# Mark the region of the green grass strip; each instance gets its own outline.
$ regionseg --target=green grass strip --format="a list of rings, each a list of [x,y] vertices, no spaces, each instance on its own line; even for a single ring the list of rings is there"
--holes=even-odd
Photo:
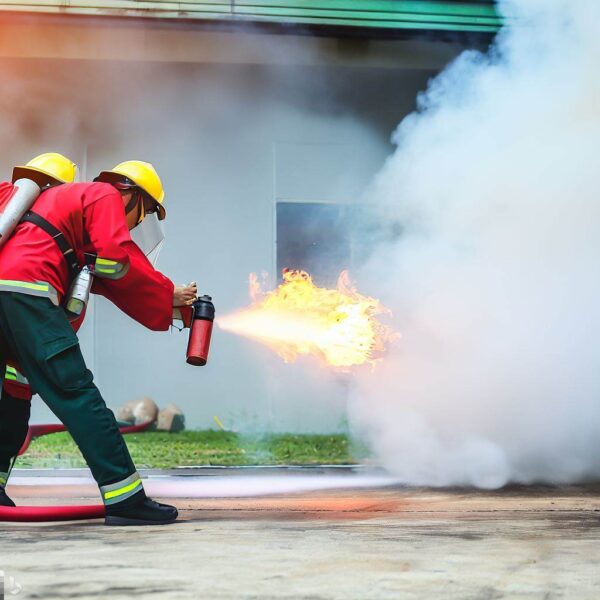
[[[187,431],[175,434],[156,432],[126,435],[125,439],[134,461],[139,468],[171,468],[179,466],[192,466],[221,465],[225,466],[346,464],[360,462],[366,458],[366,451],[350,441],[348,437],[342,434],[317,435],[295,434],[242,435],[237,433],[207,430],[203,431]],[[25,455],[19,458],[16,466],[21,468],[70,467],[85,467],[85,462],[69,433],[55,433],[34,440]]]

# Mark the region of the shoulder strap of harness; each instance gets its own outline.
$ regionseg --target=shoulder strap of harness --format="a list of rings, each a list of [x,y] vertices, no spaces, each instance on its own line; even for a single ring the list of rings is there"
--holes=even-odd
[[[22,217],[21,222],[29,222],[34,224],[43,230],[53,238],[62,253],[67,265],[69,273],[69,280],[72,282],[79,272],[80,268],[75,251],[70,246],[62,232],[38,214],[32,211],[29,211]]]

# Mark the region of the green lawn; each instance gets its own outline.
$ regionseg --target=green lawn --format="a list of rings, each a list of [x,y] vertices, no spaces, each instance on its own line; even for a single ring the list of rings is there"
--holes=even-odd
[[[204,431],[187,431],[175,434],[156,432],[126,435],[125,439],[137,467],[162,468],[189,465],[219,465],[344,464],[360,462],[365,456],[365,450],[352,444],[347,436],[339,434],[318,435],[273,434],[258,436],[250,436],[229,432],[208,430]],[[58,433],[41,437],[33,441],[26,453],[17,460],[17,467],[71,467],[86,466],[69,433]]]

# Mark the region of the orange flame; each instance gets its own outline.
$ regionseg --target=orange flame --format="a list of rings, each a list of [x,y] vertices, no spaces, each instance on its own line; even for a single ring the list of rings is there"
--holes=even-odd
[[[349,367],[369,363],[373,364],[382,354],[388,342],[397,337],[390,329],[377,320],[376,315],[389,313],[378,300],[360,294],[351,283],[347,271],[341,272],[336,289],[317,288],[308,272],[287,269],[283,274],[284,282],[275,291],[263,292],[255,274],[250,274],[250,294],[254,303],[248,308],[217,320],[221,328],[256,340],[275,350],[286,362],[294,362],[299,355],[312,355],[321,359],[328,365],[336,367]]]

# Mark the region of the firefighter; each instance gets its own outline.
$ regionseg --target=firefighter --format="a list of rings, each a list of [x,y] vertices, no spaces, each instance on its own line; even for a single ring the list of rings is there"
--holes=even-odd
[[[0,376],[0,457],[15,457],[27,434],[30,411],[31,390],[25,377],[11,363],[3,370],[4,346],[0,344],[0,373],[4,375],[4,382]],[[77,168],[74,162],[59,153],[49,152],[35,157],[24,166],[14,167],[12,182],[0,182],[0,204],[11,197],[15,189],[14,182],[19,179],[26,178],[35,181],[42,190],[65,183],[72,183],[75,179]],[[7,481],[11,458],[6,459],[2,458],[0,462],[0,505],[13,506],[14,504],[6,495],[4,488]]]
[[[0,365],[8,358],[13,359],[34,390],[66,426],[80,449],[99,487],[106,509],[106,523],[112,525],[165,524],[177,519],[177,508],[157,503],[146,497],[140,477],[136,470],[112,412],[107,407],[86,366],[74,331],[80,323],[70,324],[62,305],[71,283],[82,265],[88,265],[94,272],[93,293],[105,296],[131,317],[152,330],[167,330],[171,324],[173,308],[192,303],[198,293],[195,284],[175,287],[171,281],[153,268],[140,247],[132,241],[129,231],[151,220],[163,220],[165,216],[163,184],[151,164],[139,161],[127,161],[101,173],[92,183],[77,183],[54,186],[42,192],[34,206],[34,217],[20,224],[0,251],[0,347],[5,349]],[[0,443],[0,478],[7,479],[11,462],[23,440],[19,439],[9,448]],[[4,505],[13,504],[3,492]]]

